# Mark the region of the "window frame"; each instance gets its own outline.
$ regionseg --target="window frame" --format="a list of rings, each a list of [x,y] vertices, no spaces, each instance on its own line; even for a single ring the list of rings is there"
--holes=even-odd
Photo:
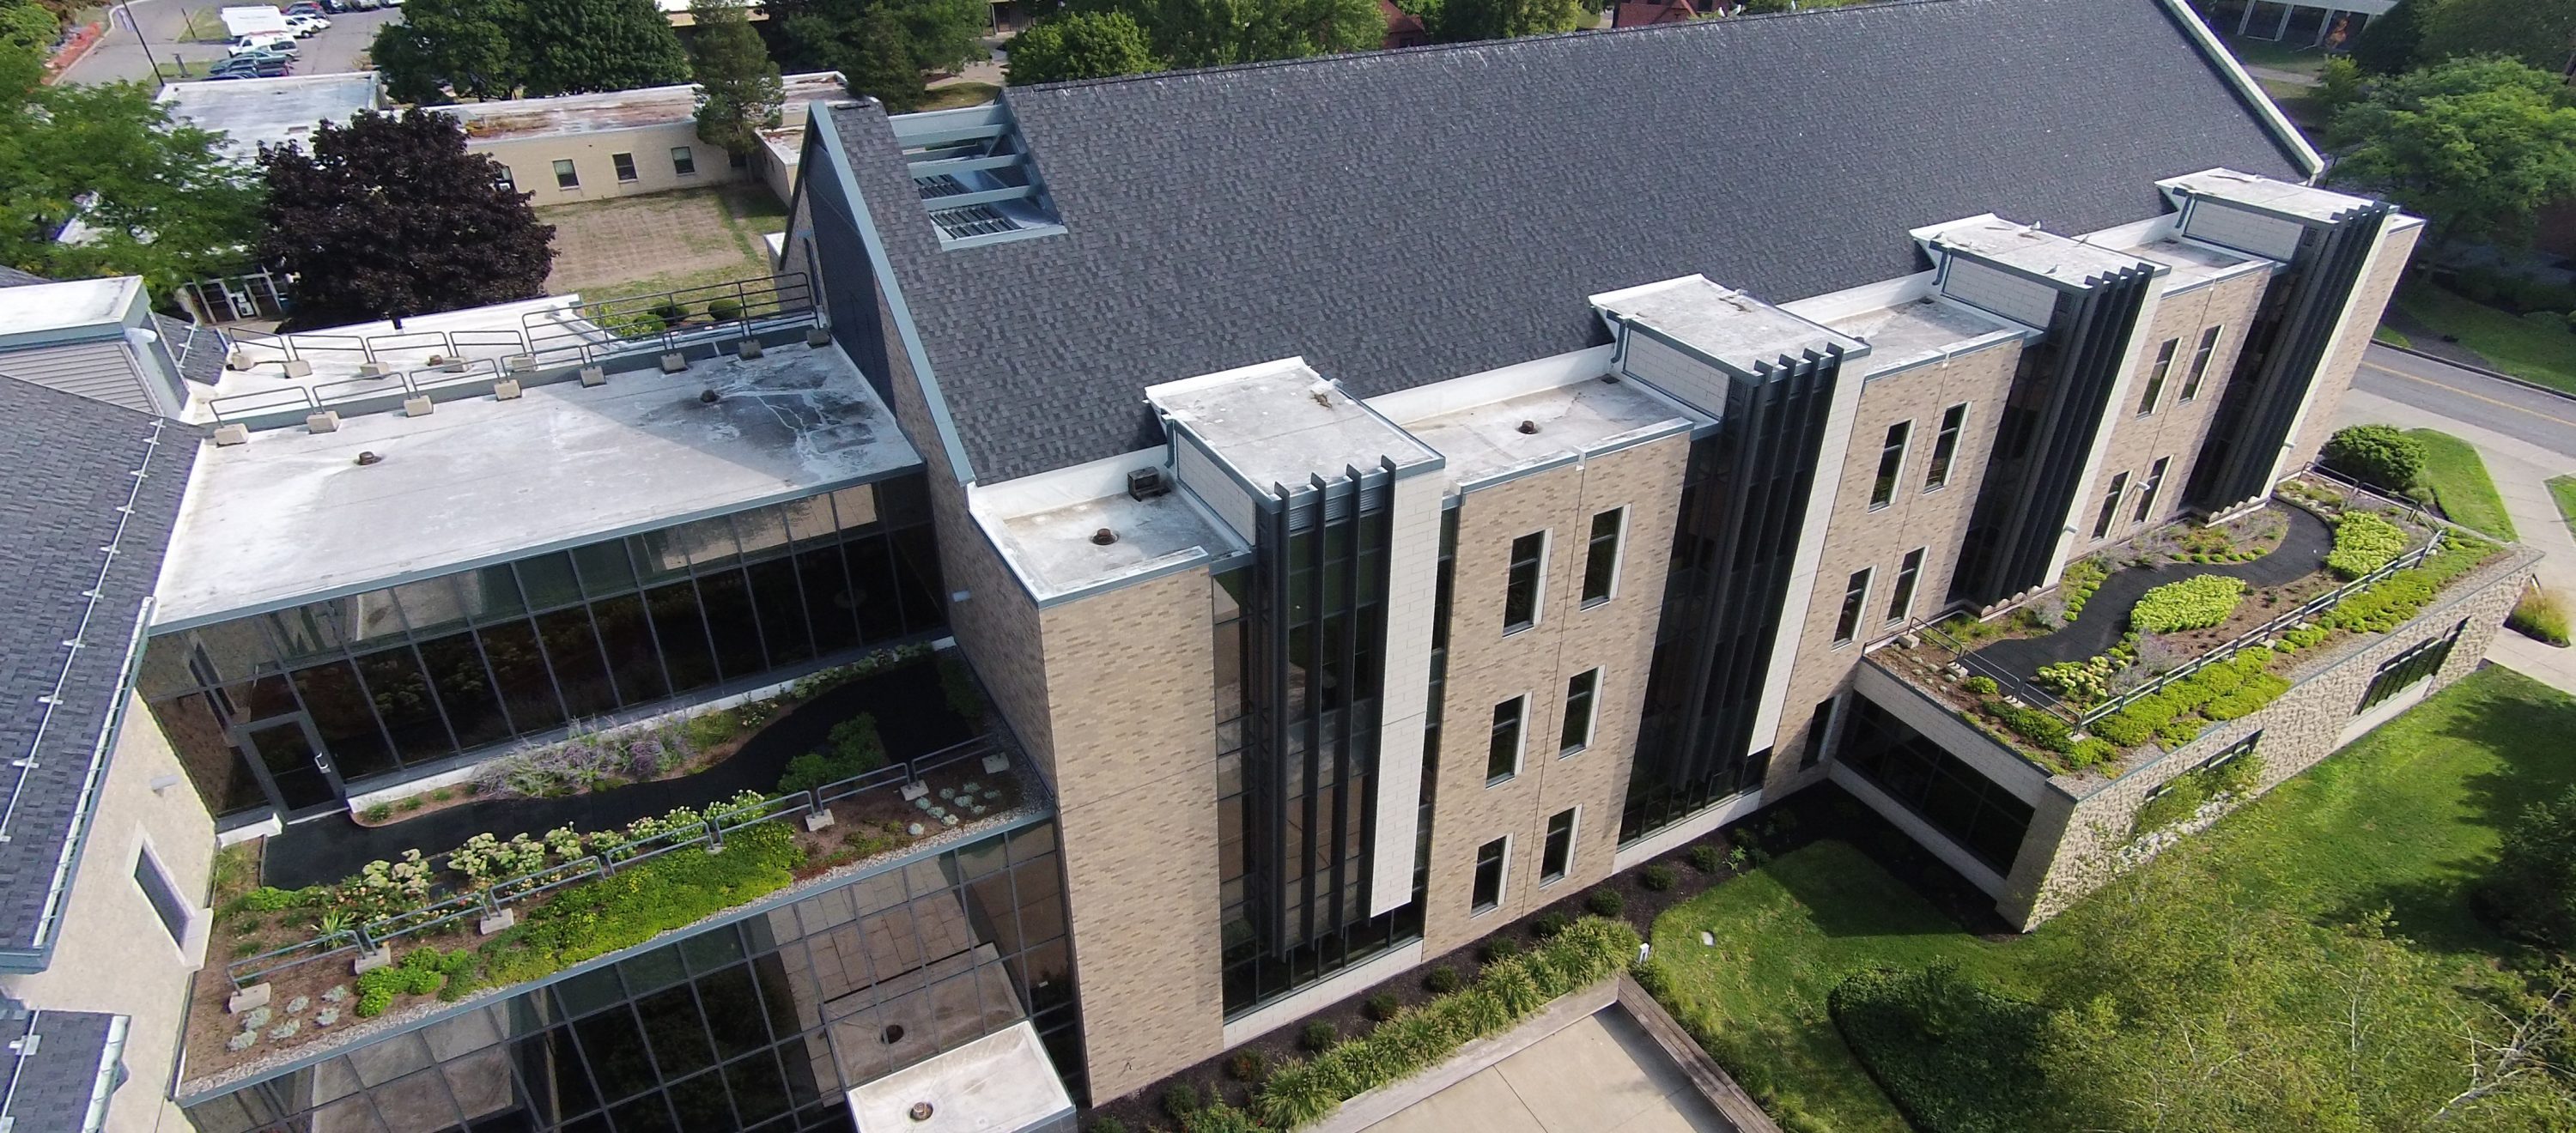
[[[1504,619],[1503,636],[1507,637],[1533,628],[1543,621],[1548,563],[1553,530],[1543,530],[1514,537],[1507,555],[1503,611]],[[1530,568],[1527,620],[1517,622],[1511,620],[1514,592],[1520,585],[1517,574],[1526,563]],[[1520,544],[1531,539],[1537,539],[1537,549],[1533,557],[1523,558],[1519,552]]]
[[[2178,404],[2194,402],[2204,381],[2222,331],[2225,324],[2214,324],[2204,330],[2177,400]]]
[[[618,184],[632,184],[640,181],[640,171],[632,152],[611,154],[612,172]]]
[[[2141,486],[2138,501],[2132,513],[2132,523],[2145,523],[2150,520],[2155,501],[2160,492],[2162,482],[2169,470],[2172,457],[2164,455],[2152,463],[2147,477]]]
[[[1833,728],[1840,718],[1841,694],[1835,693],[1824,697],[1811,711],[1809,726],[1800,755],[1798,766],[1800,770],[1812,769],[1820,763],[1830,741]]]
[[[1919,585],[1921,570],[1928,556],[1928,545],[1910,550],[1900,561],[1900,565],[1893,581],[1888,609],[1884,621],[1888,624],[1900,623],[1909,619]]]
[[[1579,804],[1550,816],[1543,833],[1542,850],[1538,888],[1543,889],[1568,878],[1578,853],[1582,806]],[[1556,853],[1557,822],[1560,818],[1566,820],[1563,860],[1557,863],[1554,874],[1549,873],[1549,858]]]
[[[1588,750],[1596,739],[1599,720],[1599,706],[1605,678],[1605,666],[1595,666],[1569,677],[1566,696],[1561,711],[1558,759],[1569,758]],[[1578,741],[1568,745],[1566,731],[1575,718],[1573,708],[1578,694],[1574,686],[1589,677],[1589,687],[1582,690],[1583,722],[1582,734]]]
[[[1870,591],[1874,582],[1874,565],[1855,572],[1850,576],[1835,625],[1832,647],[1841,648],[1853,643],[1864,621]]]
[[[1625,537],[1631,507],[1624,505],[1594,515],[1592,531],[1587,540],[1585,566],[1579,608],[1588,609],[1608,603],[1617,596],[1619,579],[1624,563]],[[1605,540],[1607,545],[1607,576],[1598,595],[1593,592],[1595,568],[1602,565]],[[1612,529],[1605,535],[1598,530],[1603,518],[1613,518]]]
[[[1903,474],[1912,439],[1912,418],[1890,424],[1884,434],[1867,510],[1877,512],[1891,506],[1901,489]]]
[[[515,181],[515,176],[511,167],[495,160],[494,165],[498,171],[495,180],[496,184],[508,192],[515,193],[519,191]]]
[[[692,146],[681,145],[670,147],[668,156],[673,166],[675,177],[692,177],[698,175]]]
[[[2157,356],[2151,367],[2145,390],[2134,416],[2141,418],[2152,416],[2156,411],[2179,348],[2180,337],[2165,339],[2159,346]]]
[[[552,164],[557,190],[575,190],[581,188],[577,167],[571,159],[553,159]]]
[[[1489,730],[1486,787],[1490,788],[1516,779],[1525,765],[1528,742],[1530,706],[1530,694],[1524,692],[1497,703]],[[1512,735],[1509,769],[1499,774],[1494,771],[1499,744],[1506,725],[1504,714],[1506,709],[1513,709],[1509,725]]]
[[[1512,835],[1507,834],[1478,845],[1472,861],[1470,903],[1470,920],[1490,913],[1501,907],[1508,890],[1508,877],[1510,866]],[[1478,900],[1488,850],[1494,851],[1495,877],[1493,898],[1480,904]]]
[[[2116,524],[2120,508],[2126,497],[2131,473],[2122,470],[2114,475],[2106,492],[2091,535],[2093,542],[2107,539],[2112,529]]]
[[[1935,442],[1928,459],[1925,485],[1921,491],[1926,494],[1943,489],[1950,482],[1966,420],[1972,403],[1962,402],[1945,408],[1937,426]]]
[[[137,837],[135,859],[130,875],[141,897],[184,957],[192,952],[192,940],[201,943],[201,910],[188,899],[169,870],[146,838]]]

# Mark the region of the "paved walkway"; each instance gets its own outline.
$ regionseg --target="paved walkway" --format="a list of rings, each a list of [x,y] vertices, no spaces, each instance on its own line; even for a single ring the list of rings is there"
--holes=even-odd
[[[2542,585],[2572,601],[2576,601],[2576,541],[2552,501],[2544,481],[2576,471],[2576,458],[2453,418],[2428,418],[2424,410],[2355,388],[2345,395],[2338,423],[2387,423],[2406,428],[2433,427],[2467,440],[2480,451],[2523,545],[2544,553],[2535,570]],[[2498,634],[2487,659],[2576,693],[2576,650],[2547,646],[2509,629]]]
[[[1617,1009],[1602,1011],[1368,1128],[1367,1133],[1722,1133],[1731,1129],[1634,1021]]]

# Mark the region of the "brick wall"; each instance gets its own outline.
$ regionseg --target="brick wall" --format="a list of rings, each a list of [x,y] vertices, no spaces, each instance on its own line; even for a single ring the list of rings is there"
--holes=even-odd
[[[1507,481],[1467,493],[1460,510],[1423,953],[1434,957],[1608,875],[1615,854],[1619,815],[1662,601],[1669,550],[1690,440],[1678,434],[1592,460]],[[1538,624],[1505,637],[1502,615],[1511,542],[1541,529],[1551,533]],[[1618,584],[1610,602],[1581,609],[1581,588],[1592,516],[1619,507],[1629,507]],[[1520,773],[1489,788],[1486,773],[1493,708],[1523,693],[1530,696]],[[1567,681],[1596,666],[1604,670],[1591,743],[1577,754],[1558,757]],[[1500,906],[1479,916],[1470,911],[1476,848],[1506,834],[1512,838],[1506,887]],[[1537,875],[1548,817],[1580,806],[1572,865],[1565,879],[1542,886]]]
[[[2181,515],[2185,484],[2198,457],[2270,275],[2262,269],[2162,298],[2122,402],[2110,409],[2111,434],[2100,468],[2076,499],[2073,559]],[[2212,324],[2222,329],[2201,387],[2190,402],[2180,400],[2202,332]],[[2174,360],[2151,415],[2138,416],[2138,409],[2162,342],[2176,342]],[[2092,529],[2113,476],[2127,474],[2127,491],[2106,537],[2095,540]],[[2149,517],[2141,524],[2135,509],[2156,459],[2172,459]]]

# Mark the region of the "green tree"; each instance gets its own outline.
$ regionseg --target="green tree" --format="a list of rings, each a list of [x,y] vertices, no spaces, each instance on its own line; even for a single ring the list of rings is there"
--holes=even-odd
[[[459,96],[483,99],[510,98],[517,92],[527,71],[532,41],[520,34],[525,22],[520,0],[412,0],[404,6],[402,19],[380,25],[369,56],[384,78],[389,95],[400,101],[421,104],[446,103],[450,91]]]
[[[261,191],[247,170],[223,156],[220,134],[174,123],[148,87],[138,83],[48,86],[40,82],[42,59],[34,50],[0,48],[0,262],[41,275],[63,278],[126,274],[142,275],[158,294],[172,294],[179,283],[241,266],[243,234],[255,229]],[[84,236],[77,242],[59,242],[56,237],[77,218]]]
[[[0,50],[18,49],[33,52],[42,52],[51,46],[61,31],[61,21],[56,13],[29,0],[0,0]]]
[[[923,74],[914,63],[900,21],[891,13],[880,9],[861,17],[852,29],[853,49],[838,67],[852,93],[877,98],[891,114],[914,110],[925,98]]]
[[[689,61],[665,17],[651,0],[524,0],[521,41],[542,45],[532,52],[523,81],[527,94],[534,96],[625,90],[687,82]]]
[[[1432,30],[1436,38],[1450,42],[1502,39],[1570,31],[1578,27],[1587,12],[1580,0],[1446,0]]]
[[[741,0],[697,0],[690,6],[697,33],[690,48],[694,75],[700,89],[697,101],[697,137],[737,155],[752,153],[763,145],[759,131],[779,125],[782,116],[783,86],[780,71],[749,22]]]
[[[2576,947],[2576,789],[2555,800],[2531,803],[2499,843],[2497,864],[2479,902],[2505,929],[2561,952]]]
[[[1152,52],[1176,67],[1206,67],[1376,49],[1385,42],[1385,16],[1373,0],[1147,0],[1132,12],[1146,30]]]
[[[891,109],[898,104],[884,92],[903,83],[897,72],[908,69],[916,86],[924,75],[955,70],[966,63],[990,57],[981,42],[989,18],[981,0],[809,0],[788,11],[784,24],[786,37],[804,56],[849,78],[852,91],[879,96]],[[900,99],[905,108],[920,102],[918,90]],[[892,55],[901,54],[905,67],[894,67]],[[863,83],[859,71],[869,72]]]
[[[2399,0],[2388,11],[2371,20],[2354,42],[2350,56],[2368,73],[2393,76],[2414,66],[2422,42],[2426,12],[2439,0]]]
[[[2428,62],[2490,54],[2507,56],[2555,74],[2567,66],[2571,53],[2576,51],[2576,0],[2443,0],[2424,16],[2420,59]]]
[[[542,296],[551,261],[552,227],[538,223],[523,194],[501,186],[497,162],[466,150],[466,137],[454,117],[413,107],[398,116],[364,111],[344,126],[323,122],[305,149],[263,147],[260,158],[269,186],[259,255],[296,276],[291,292],[299,323],[310,326],[419,314]]]
[[[1125,13],[1064,12],[1038,20],[1015,37],[1011,43],[1007,73],[1010,84],[1018,85],[1100,78],[1163,70],[1164,64],[1152,54],[1144,29]]]
[[[2435,239],[2527,237],[2532,210],[2576,193],[2576,115],[2567,86],[2555,75],[2507,59],[2452,60],[2379,83],[2369,96],[2336,114],[2328,140],[2343,155],[2330,174],[2334,182],[2387,196],[2432,222]]]

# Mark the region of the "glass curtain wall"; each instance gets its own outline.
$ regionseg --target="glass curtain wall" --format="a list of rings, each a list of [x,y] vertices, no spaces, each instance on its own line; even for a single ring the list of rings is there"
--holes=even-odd
[[[1029,1019],[1072,1094],[1082,1097],[1082,1061],[1054,825],[1042,823],[991,837],[509,997],[495,1004],[371,1042],[322,1062],[187,1106],[185,1113],[200,1133],[407,1133],[564,1131],[568,1133],[851,1130],[844,1091]]]
[[[344,784],[437,764],[482,747],[796,667],[944,627],[942,595],[923,482],[911,477],[838,491],[152,638],[138,686],[209,806],[220,816],[336,805]]]

